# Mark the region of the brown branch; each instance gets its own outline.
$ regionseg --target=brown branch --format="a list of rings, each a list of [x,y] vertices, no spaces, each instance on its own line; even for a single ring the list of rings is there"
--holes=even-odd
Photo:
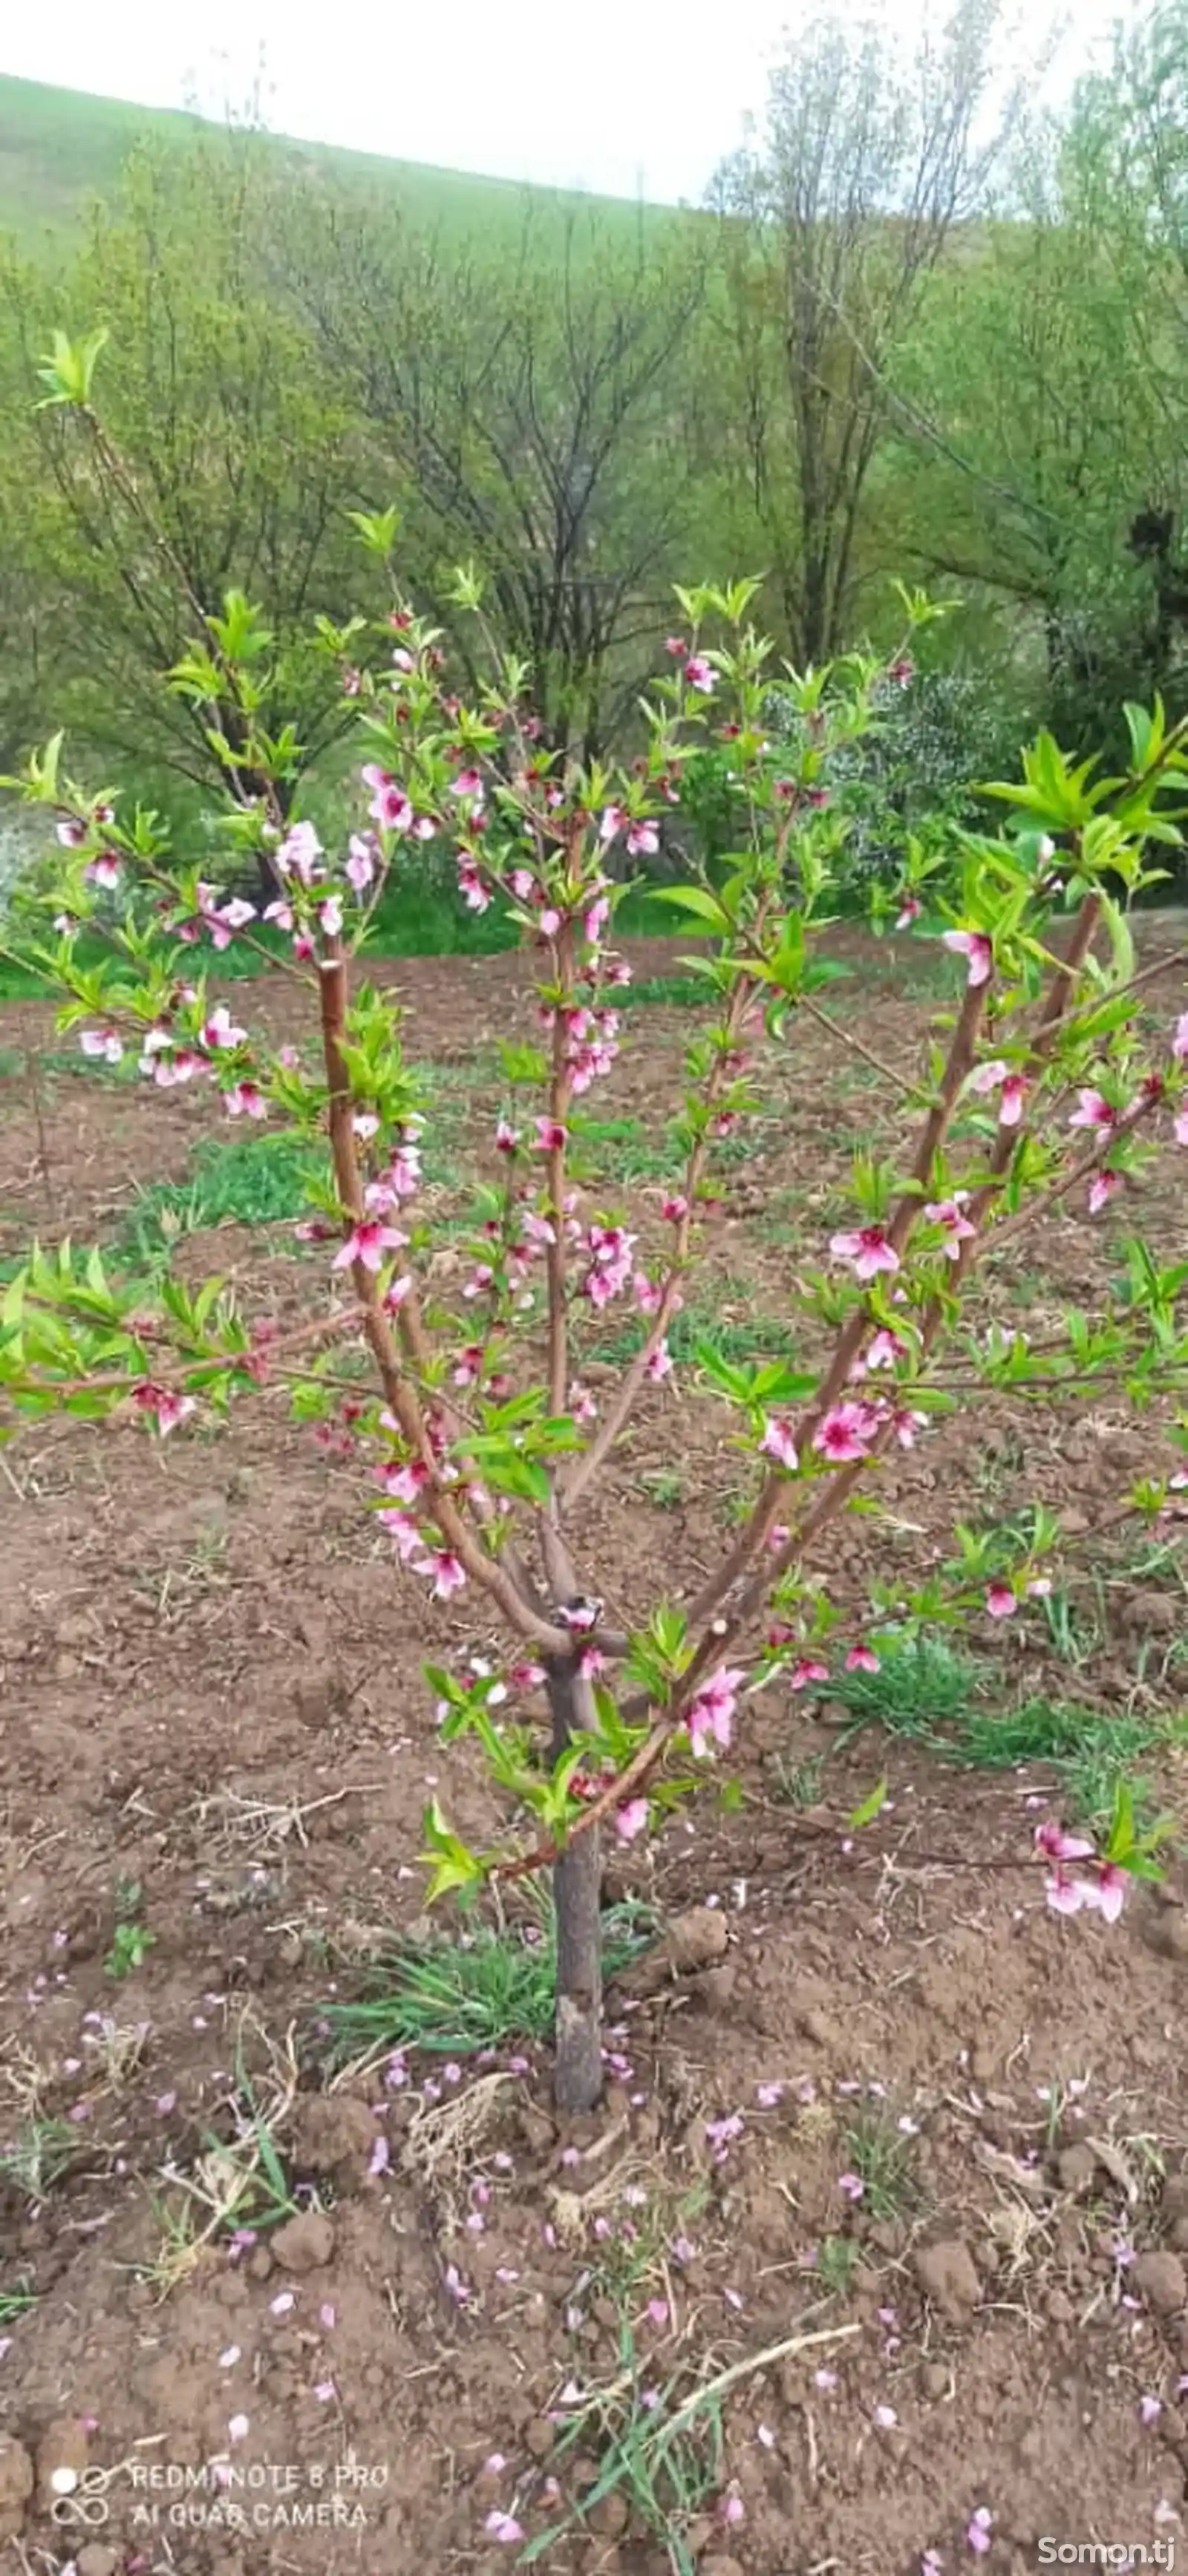
[[[506,1569],[474,1541],[464,1517],[441,1478],[418,1398],[401,1366],[399,1352],[381,1303],[375,1275],[358,1260],[351,1263],[351,1276],[362,1315],[364,1333],[375,1361],[387,1403],[415,1455],[427,1469],[434,1513],[446,1541],[466,1572],[496,1600],[515,1631],[555,1653],[571,1650],[569,1634],[542,1617],[522,1594]],[[354,1135],[349,1076],[342,1050],[346,1011],[347,963],[340,941],[335,941],[320,975],[322,1037],[328,1088],[331,1153],[347,1237],[365,1217],[365,1208]]]
[[[697,1196],[709,1148],[708,1122],[694,1141],[689,1153],[681,1193],[686,1201],[685,1212],[677,1223],[674,1246],[656,1314],[641,1346],[630,1363],[595,1436],[560,1486],[563,1507],[570,1510],[599,1471],[630,1417],[644,1381],[649,1362],[661,1344],[678,1309],[680,1279],[687,1261]],[[742,977],[734,987],[726,1022],[727,1043],[717,1056],[705,1084],[704,1104],[711,1111],[723,1081],[725,1064],[740,1035],[754,987],[753,980]]]

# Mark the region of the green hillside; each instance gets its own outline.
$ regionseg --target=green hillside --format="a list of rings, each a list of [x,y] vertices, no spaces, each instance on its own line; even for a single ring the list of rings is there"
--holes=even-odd
[[[181,111],[154,109],[0,75],[0,230],[12,230],[30,249],[45,232],[73,229],[91,197],[108,194],[130,149],[143,138],[180,139],[201,130],[202,120]],[[583,197],[578,202],[557,192],[277,136],[276,148],[316,173],[364,190],[397,190],[413,211],[462,234],[519,224],[527,198],[561,212],[575,201],[627,229],[638,221],[638,208],[627,200]]]

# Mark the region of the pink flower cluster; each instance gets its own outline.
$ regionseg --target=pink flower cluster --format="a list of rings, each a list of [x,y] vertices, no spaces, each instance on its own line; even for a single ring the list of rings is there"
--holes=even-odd
[[[745,1672],[740,1668],[722,1666],[699,1689],[685,1714],[691,1749],[695,1757],[703,1758],[710,1754],[713,1744],[724,1750],[731,1742],[733,1719],[739,1690],[745,1679]]]
[[[1068,1833],[1056,1822],[1046,1822],[1035,1830],[1035,1848],[1042,1858],[1053,1864],[1045,1885],[1046,1901],[1051,1909],[1068,1916],[1086,1910],[1099,1912],[1107,1923],[1117,1922],[1124,1905],[1128,1874],[1116,1863],[1099,1858],[1092,1840]],[[1089,1863],[1093,1875],[1069,1874],[1068,1863]]]
[[[813,1446],[829,1466],[853,1463],[869,1457],[879,1436],[889,1428],[901,1447],[910,1448],[914,1445],[918,1429],[926,1425],[927,1415],[879,1397],[845,1399],[829,1408],[813,1436]]]

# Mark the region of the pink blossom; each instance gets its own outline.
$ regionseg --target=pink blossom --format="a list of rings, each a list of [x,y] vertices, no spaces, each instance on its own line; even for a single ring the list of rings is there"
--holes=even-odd
[[[617,836],[627,823],[627,816],[623,807],[612,803],[605,808],[601,818],[599,838],[606,845]]]
[[[967,1191],[959,1190],[949,1200],[925,1204],[924,1213],[926,1221],[943,1226],[946,1239],[942,1248],[946,1256],[953,1261],[959,1259],[961,1242],[975,1238],[976,1229],[963,1212],[963,1206],[969,1195]]]
[[[467,1578],[463,1567],[456,1555],[449,1551],[438,1551],[431,1556],[428,1570],[434,1572],[433,1594],[436,1599],[447,1599],[465,1585]]]
[[[80,1032],[80,1048],[85,1057],[104,1061],[113,1065],[121,1061],[124,1051],[123,1042],[114,1028],[106,1027],[101,1029],[85,1029]]]
[[[919,897],[909,893],[904,899],[894,924],[895,930],[902,930],[910,926],[921,914],[923,907]]]
[[[492,892],[482,878],[473,862],[464,858],[459,861],[458,874],[458,887],[467,907],[480,914],[490,907],[493,899]]]
[[[228,2434],[232,2443],[236,2444],[246,2439],[249,2429],[249,2419],[245,2414],[238,2413],[228,2420]]]
[[[106,891],[114,890],[119,885],[120,871],[119,862],[113,853],[102,853],[85,868],[84,877],[87,883]]]
[[[692,1752],[700,1759],[710,1750],[707,1738],[712,1737],[723,1750],[729,1746],[738,1691],[745,1678],[743,1668],[720,1667],[699,1689],[688,1710],[686,1719]]]
[[[221,1003],[210,1015],[202,1030],[203,1043],[212,1051],[232,1049],[245,1042],[247,1031],[231,1021],[229,1009]]]
[[[654,1382],[662,1382],[672,1373],[673,1361],[666,1339],[662,1338],[650,1354],[645,1364],[645,1375]]]
[[[245,927],[250,922],[256,918],[256,907],[242,898],[233,898],[221,906],[216,917],[224,923],[229,931],[233,932]]]
[[[651,1281],[645,1272],[637,1271],[632,1283],[636,1300],[642,1312],[649,1315],[657,1312],[662,1302],[662,1290],[659,1283]]]
[[[420,1152],[418,1147],[412,1144],[402,1144],[394,1152],[389,1166],[388,1179],[394,1196],[399,1200],[415,1195],[421,1183]]]
[[[671,636],[666,639],[665,646],[665,651],[675,659],[682,660],[687,656],[689,648],[686,640],[679,636]]]
[[[363,781],[374,790],[369,812],[382,828],[407,833],[413,821],[413,806],[395,778],[376,764],[367,764],[362,771]]]
[[[865,2185],[861,2177],[852,2172],[845,2172],[837,2178],[837,2188],[847,2198],[856,2204],[865,2196]]]
[[[967,2545],[975,2555],[986,2555],[990,2552],[993,2517],[988,2507],[980,2506],[975,2510],[967,2527],[966,2536]]]
[[[56,837],[61,845],[68,848],[77,848],[84,845],[88,835],[89,825],[78,817],[68,817],[57,822],[56,827]]]
[[[1062,1914],[1072,1915],[1080,1911],[1090,1899],[1090,1890],[1086,1881],[1069,1877],[1065,1870],[1058,1865],[1045,1882],[1045,1900],[1050,1909]]]
[[[483,781],[481,772],[478,768],[471,766],[461,770],[452,783],[450,792],[457,797],[470,798],[481,798],[483,794]]]
[[[575,1382],[570,1391],[569,1410],[574,1421],[579,1424],[588,1424],[597,1418],[597,1404],[590,1391]]]
[[[269,903],[264,909],[262,917],[265,922],[275,922],[278,927],[287,932],[294,928],[294,916],[291,905],[287,901],[278,898]]]
[[[655,855],[659,849],[659,835],[655,822],[646,819],[633,822],[628,831],[626,845],[628,856]]]
[[[275,855],[275,865],[279,874],[295,876],[304,885],[310,885],[319,873],[319,862],[323,855],[322,846],[312,822],[305,820],[291,824]]]
[[[995,1581],[988,1586],[985,1596],[985,1607],[989,1616],[999,1620],[1014,1617],[1019,1606],[1013,1588],[1004,1581]]]
[[[1088,1210],[1091,1215],[1096,1215],[1109,1203],[1122,1186],[1122,1175],[1112,1170],[1101,1170],[1091,1177],[1088,1194]]]
[[[369,842],[360,835],[352,835],[349,842],[348,856],[345,865],[345,872],[353,888],[361,893],[372,883],[375,873],[375,860],[373,850]]]
[[[600,940],[610,915],[610,901],[604,896],[600,896],[590,907],[585,915],[583,925],[585,938],[592,946],[597,945]]]
[[[688,1214],[689,1202],[684,1195],[677,1193],[665,1197],[661,1204],[661,1215],[666,1221],[676,1223],[681,1221]]]
[[[1025,1075],[1011,1069],[1003,1059],[994,1059],[976,1068],[969,1081],[969,1090],[984,1096],[994,1090],[1000,1090],[999,1124],[1005,1127],[1014,1127],[1020,1123],[1027,1087]]]
[[[835,1234],[830,1240],[830,1250],[834,1257],[849,1262],[860,1280],[869,1280],[882,1271],[893,1273],[900,1269],[900,1256],[888,1240],[885,1230],[881,1225],[874,1224],[854,1230]]]
[[[872,2419],[876,2427],[881,2430],[889,2430],[894,2428],[898,2421],[896,2410],[887,2404],[877,2404],[872,2411]]]
[[[625,1842],[632,1841],[647,1828],[649,1811],[647,1798],[639,1797],[626,1802],[614,1814],[614,1827],[619,1839]]]
[[[890,1424],[898,1444],[907,1450],[914,1446],[918,1430],[927,1426],[928,1416],[921,1411],[905,1408],[893,1408],[890,1417]]]
[[[525,2537],[522,2525],[509,2513],[496,2509],[486,2516],[484,2531],[489,2538],[510,2545],[520,2541]]]
[[[322,932],[327,938],[336,938],[341,934],[343,926],[343,913],[341,899],[335,894],[325,900],[319,908],[319,921]]]
[[[875,1673],[881,1669],[879,1655],[867,1644],[859,1643],[849,1649],[845,1657],[845,1670],[858,1672]]]
[[[888,1368],[908,1356],[908,1345],[893,1331],[888,1328],[881,1328],[873,1337],[864,1355],[866,1370],[877,1370]]]
[[[846,1400],[830,1408],[813,1437],[813,1446],[831,1465],[863,1460],[869,1453],[869,1444],[875,1425],[870,1407]]]
[[[951,930],[942,934],[942,942],[951,952],[965,955],[968,960],[968,985],[973,989],[988,983],[993,967],[993,951],[991,939],[985,933],[957,930]]]
[[[1106,1922],[1111,1924],[1117,1921],[1123,1909],[1127,1890],[1127,1874],[1117,1863],[1106,1861],[1099,1864],[1097,1879],[1088,1883],[1084,1900],[1085,1905],[1100,1912]]]
[[[544,1246],[555,1244],[557,1239],[555,1228],[550,1219],[534,1211],[525,1211],[522,1219],[524,1236],[529,1242]]]
[[[715,676],[711,663],[703,656],[690,656],[684,662],[684,675],[688,685],[702,694],[712,694],[715,686]]]
[[[1174,1122],[1174,1134],[1176,1142],[1180,1144],[1188,1144],[1188,1111],[1181,1111],[1176,1116]]]
[[[496,1147],[499,1151],[509,1154],[514,1152],[519,1141],[519,1133],[508,1121],[505,1116],[501,1116],[498,1121],[495,1136]]]
[[[1188,1059],[1188,1012],[1179,1015],[1171,1042],[1172,1055],[1178,1060]]]
[[[827,2366],[819,2366],[813,2372],[813,2383],[822,2392],[827,2393],[836,2389],[838,2384],[838,2373]]]
[[[538,914],[538,927],[542,936],[548,938],[555,937],[561,925],[562,914],[556,907],[546,905]]]
[[[422,1553],[424,1542],[418,1525],[402,1508],[386,1507],[379,1511],[377,1518],[393,1540],[402,1562],[407,1563]]]
[[[736,2527],[742,2523],[745,2518],[745,2506],[742,2498],[737,2495],[729,2495],[722,2501],[721,2512],[723,2522],[729,2526]]]
[[[267,1102],[255,1083],[245,1080],[232,1086],[224,1095],[227,1112],[232,1117],[246,1116],[257,1122],[267,1117]]]
[[[1083,1837],[1068,1834],[1058,1822],[1050,1819],[1035,1828],[1034,1841],[1037,1852],[1055,1862],[1085,1858],[1094,1855],[1094,1846],[1092,1841]]]
[[[817,1657],[803,1657],[795,1664],[789,1677],[789,1688],[796,1693],[813,1684],[827,1681],[829,1677],[828,1666]]]
[[[1099,1128],[1111,1129],[1116,1125],[1118,1113],[1105,1099],[1099,1090],[1092,1088],[1081,1088],[1078,1093],[1080,1107],[1071,1114],[1068,1123],[1071,1128]]]
[[[386,1226],[378,1218],[360,1220],[334,1257],[332,1268],[336,1270],[346,1269],[357,1261],[374,1276],[380,1270],[385,1249],[402,1246],[407,1239],[399,1230]]]
[[[548,1153],[564,1150],[568,1140],[568,1131],[564,1124],[547,1116],[537,1116],[535,1123],[536,1133],[534,1143],[534,1150]]]
[[[1159,2398],[1152,2394],[1146,2394],[1140,2399],[1138,2409],[1140,2421],[1145,2427],[1150,2427],[1158,2420],[1162,2412],[1162,2404]]]
[[[523,867],[513,870],[511,880],[513,891],[518,901],[527,902],[533,894],[534,881],[531,871]]]
[[[766,1417],[760,1446],[761,1450],[790,1472],[797,1472],[799,1461],[790,1423],[784,1418]]]
[[[144,1381],[132,1390],[132,1401],[139,1410],[150,1413],[155,1417],[159,1433],[163,1438],[196,1410],[195,1399],[160,1386],[151,1381]]]

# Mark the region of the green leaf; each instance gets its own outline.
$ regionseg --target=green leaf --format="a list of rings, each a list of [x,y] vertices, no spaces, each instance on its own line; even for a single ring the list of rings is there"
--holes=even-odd
[[[875,1820],[882,1810],[886,1802],[889,1784],[885,1775],[849,1817],[848,1826],[851,1831],[858,1831]]]
[[[448,1828],[438,1802],[435,1798],[424,1813],[423,1826],[427,1847],[419,1856],[421,1863],[432,1871],[426,1897],[427,1904],[433,1904],[444,1894],[472,1884],[482,1876],[477,1856]]]
[[[704,888],[686,887],[652,889],[651,900],[669,903],[708,923],[720,934],[729,932],[732,927],[731,920],[718,899]]]

